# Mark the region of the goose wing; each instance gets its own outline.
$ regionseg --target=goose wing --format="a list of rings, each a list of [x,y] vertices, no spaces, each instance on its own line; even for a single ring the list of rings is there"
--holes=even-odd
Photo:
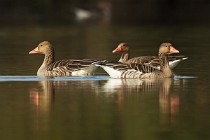
[[[47,70],[50,71],[61,68],[64,68],[71,72],[74,71],[75,71],[88,67],[95,62],[96,62],[96,60],[88,59],[76,60],[78,59],[68,59],[66,60],[60,60],[55,62],[50,65],[49,66]]]

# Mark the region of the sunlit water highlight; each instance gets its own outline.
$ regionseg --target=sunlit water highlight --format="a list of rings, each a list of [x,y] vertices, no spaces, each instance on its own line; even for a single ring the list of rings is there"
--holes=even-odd
[[[41,81],[45,80],[54,81],[82,81],[89,80],[87,81],[94,80],[104,80],[113,79],[108,76],[89,76],[77,77],[71,76],[73,77],[59,77],[47,78],[35,76],[0,76],[0,82],[9,81]],[[192,76],[175,76],[174,79],[187,79],[196,78],[198,77]],[[143,79],[135,79],[138,80],[145,80]]]
[[[46,78],[35,76],[0,76],[0,80],[1,82],[6,81],[41,81],[45,80],[52,81],[76,81],[91,80],[106,80],[110,77],[106,76],[92,76],[76,77],[58,77],[50,78]]]

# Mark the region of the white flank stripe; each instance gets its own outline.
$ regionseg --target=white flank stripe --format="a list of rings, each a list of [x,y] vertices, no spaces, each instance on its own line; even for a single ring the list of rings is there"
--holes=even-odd
[[[121,78],[121,73],[123,72],[119,71],[118,71],[114,69],[107,66],[101,66],[110,76],[112,78]]]

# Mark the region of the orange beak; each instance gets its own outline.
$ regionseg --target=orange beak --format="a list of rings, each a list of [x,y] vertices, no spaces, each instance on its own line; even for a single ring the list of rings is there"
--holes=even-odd
[[[36,47],[36,48],[29,52],[29,54],[33,54],[40,53],[38,51],[38,47]]]
[[[179,53],[179,51],[173,47],[171,45],[170,49],[170,53]]]
[[[121,52],[121,48],[119,47],[116,48],[116,49],[112,51],[112,53]]]

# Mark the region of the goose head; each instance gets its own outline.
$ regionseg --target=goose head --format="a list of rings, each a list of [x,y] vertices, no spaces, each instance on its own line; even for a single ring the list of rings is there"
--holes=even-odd
[[[124,53],[128,53],[129,52],[129,48],[127,43],[120,43],[115,50],[111,51],[114,53],[118,53],[119,52]]]
[[[179,53],[179,51],[173,47],[171,43],[162,43],[159,48],[159,54],[166,54]]]
[[[44,54],[53,53],[53,49],[51,43],[47,41],[42,41],[44,42],[39,43],[37,47],[28,53],[31,54],[38,54],[36,53],[40,54]]]

